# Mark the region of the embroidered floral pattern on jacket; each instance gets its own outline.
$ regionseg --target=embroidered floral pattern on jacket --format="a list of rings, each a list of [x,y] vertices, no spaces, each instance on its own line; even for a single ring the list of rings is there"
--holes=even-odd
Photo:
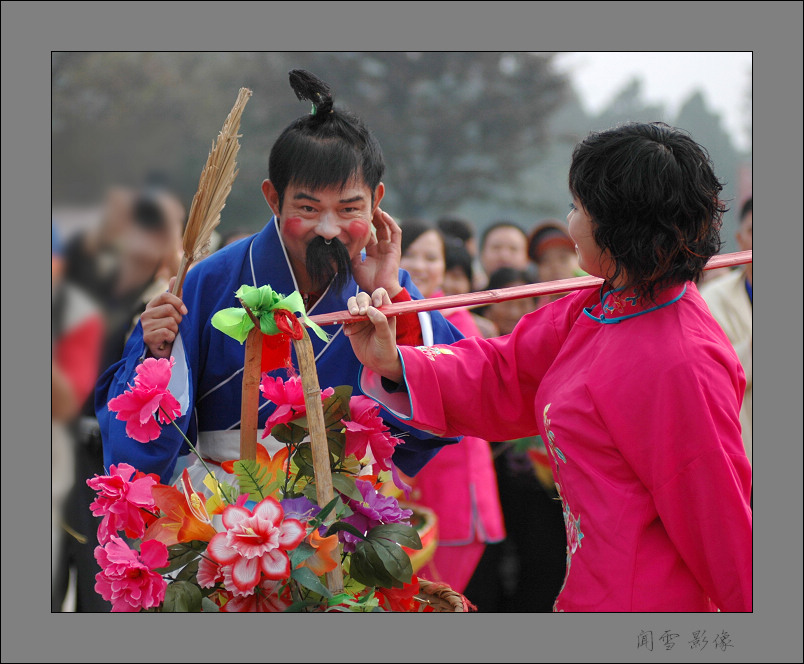
[[[581,516],[574,515],[562,489],[560,478],[560,467],[558,460],[567,465],[567,458],[555,443],[555,435],[551,428],[551,421],[547,414],[551,404],[547,404],[543,411],[543,421],[545,429],[548,449],[552,454],[555,471],[555,486],[563,508],[563,514],[567,536],[567,554],[565,578],[558,595],[564,590],[570,572],[572,556],[581,546],[584,535],[581,529]]]
[[[418,346],[414,348],[418,350],[428,357],[431,361],[435,361],[437,356],[442,355],[454,355],[454,352],[448,348],[445,348],[433,346]]]

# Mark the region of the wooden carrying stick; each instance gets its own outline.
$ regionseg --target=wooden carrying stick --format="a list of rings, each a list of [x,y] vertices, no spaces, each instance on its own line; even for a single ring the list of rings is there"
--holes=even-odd
[[[320,388],[312,345],[306,330],[299,326],[303,333],[300,339],[293,338],[303,389],[311,442],[312,457],[316,483],[316,493],[319,506],[326,506],[334,497],[329,451]],[[257,439],[259,408],[259,388],[261,373],[262,334],[259,322],[249,308],[241,301],[243,307],[255,323],[246,340],[241,408],[240,459],[255,460]],[[342,567],[338,564],[334,569],[326,574],[327,587],[334,595],[343,592],[344,587]]]
[[[379,308],[386,316],[393,317],[404,314],[435,310],[442,310],[461,307],[471,308],[502,301],[562,293],[581,289],[599,287],[603,282],[602,278],[591,276],[575,278],[510,287],[485,291],[417,300],[386,305]],[[711,257],[704,269],[708,270],[734,266],[752,262],[752,250]],[[319,326],[334,325],[368,320],[366,316],[352,316],[347,310],[326,314],[314,315],[309,318]]]
[[[258,425],[261,370],[262,334],[258,324],[249,333],[245,343],[245,356],[242,386],[240,437],[240,459],[256,460],[256,452]]]
[[[301,339],[293,338],[303,389],[310,434],[313,465],[316,483],[316,495],[319,506],[324,507],[334,498],[330,459],[320,388],[312,345],[307,332],[304,328]],[[332,571],[326,573],[327,588],[334,594],[342,593],[344,587],[342,566],[338,564]]]

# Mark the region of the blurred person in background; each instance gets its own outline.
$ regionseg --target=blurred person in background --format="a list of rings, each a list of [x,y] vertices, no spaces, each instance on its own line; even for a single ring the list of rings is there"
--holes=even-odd
[[[75,482],[75,453],[77,420],[82,404],[91,394],[98,376],[103,335],[103,318],[97,306],[83,290],[64,279],[64,259],[59,235],[54,224],[52,228],[52,377],[51,500],[52,520],[51,543],[51,611],[57,612],[72,608],[64,606],[68,578],[66,566],[62,564],[63,548],[72,541],[78,543],[82,536],[66,526],[64,511],[67,497]]]
[[[433,557],[418,573],[424,578],[445,583],[458,592],[463,592],[474,572],[487,544],[501,541],[505,535],[495,473],[489,443],[483,439],[466,436],[458,444],[444,447],[414,479],[407,481],[414,487],[409,499],[434,511],[438,518],[438,544]],[[437,297],[444,294],[441,290],[446,270],[444,237],[437,228],[418,218],[402,221],[401,267],[407,271],[424,297]],[[443,310],[444,316],[465,336],[482,336],[470,312],[465,309]]]
[[[464,246],[449,243],[449,238],[445,238],[445,272],[442,290],[445,295],[457,295],[473,292],[473,261],[471,256]],[[483,337],[487,338],[498,336],[499,332],[492,322],[475,311],[470,311],[475,324]]]
[[[752,462],[752,300],[752,262],[735,270],[729,270],[715,279],[705,282],[701,288],[701,294],[712,314],[726,334],[736,351],[746,376],[746,386],[740,414],[743,441],[749,462]],[[752,197],[749,197],[741,207],[739,227],[735,237],[740,251],[752,250],[752,232],[753,228]]]
[[[538,282],[549,282],[587,275],[580,269],[574,241],[570,237],[567,226],[558,220],[548,219],[538,223],[530,233],[528,244],[528,256],[536,267]],[[559,293],[539,297],[537,301],[538,308],[561,297],[567,293]]]
[[[566,568],[566,536],[561,504],[557,495],[549,466],[546,473],[541,470],[544,464],[534,463],[544,446],[535,430],[531,437],[514,441],[491,441],[501,503],[507,535],[503,543],[488,548],[466,593],[481,611],[504,612],[550,612],[562,584]],[[494,303],[480,310],[498,327],[500,337],[511,333],[521,317],[539,307],[535,298],[524,298]],[[494,272],[489,280],[488,289],[505,288],[533,283],[530,271],[504,267]]]
[[[180,262],[185,209],[178,196],[168,189],[163,180],[149,179],[142,188],[115,186],[107,193],[100,229],[77,236],[71,245],[65,275],[78,286],[92,291],[102,311],[105,331],[100,354],[99,374],[120,359],[127,340],[149,300],[166,289]],[[86,479],[105,474],[100,430],[95,414],[93,393],[80,401],[80,416],[77,421],[74,483],[65,503],[65,520],[67,527],[79,535],[81,540],[74,537],[66,538],[60,560],[60,579],[74,579],[77,612],[105,612],[111,608],[94,590],[95,575],[101,570],[94,557],[99,519],[91,514],[90,506],[97,494],[86,485]]]
[[[457,240],[459,244],[463,245],[473,259],[478,255],[475,228],[473,223],[467,219],[461,217],[449,216],[439,217],[436,223],[436,227],[441,233],[448,245],[456,243],[451,240]]]
[[[479,258],[482,270],[476,276],[476,290],[483,290],[488,288],[488,280],[493,272],[502,267],[508,267],[523,270],[528,267],[529,260],[527,251],[528,237],[524,230],[514,222],[502,220],[492,223],[483,233],[480,245]]]

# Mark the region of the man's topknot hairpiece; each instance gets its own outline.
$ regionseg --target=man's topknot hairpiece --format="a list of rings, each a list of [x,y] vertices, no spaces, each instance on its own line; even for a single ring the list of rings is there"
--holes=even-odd
[[[332,95],[330,87],[324,82],[308,71],[296,69],[289,72],[289,79],[291,87],[299,100],[308,100],[312,102],[312,108],[311,115],[325,114],[332,111],[333,103]]]

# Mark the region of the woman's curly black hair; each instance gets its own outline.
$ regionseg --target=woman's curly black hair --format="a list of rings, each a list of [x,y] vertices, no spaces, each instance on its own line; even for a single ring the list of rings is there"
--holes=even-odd
[[[269,155],[269,178],[278,192],[280,208],[283,202],[285,189],[290,183],[315,190],[332,186],[343,187],[354,178],[361,179],[370,189],[373,194],[380,182],[385,169],[384,159],[379,143],[361,119],[346,111],[333,107],[333,94],[328,85],[310,73],[303,70],[292,70],[289,74],[290,84],[298,99],[312,101],[312,112],[291,122],[278,137]]]
[[[595,241],[602,250],[608,250],[614,262],[615,272],[607,277],[609,281],[621,280],[626,288],[635,288],[638,296],[653,299],[659,288],[699,278],[708,259],[721,249],[720,231],[723,214],[727,209],[719,196],[723,186],[715,175],[708,152],[683,131],[658,122],[650,123],[629,123],[604,131],[592,133],[575,147],[569,172],[569,190],[593,219]]]

